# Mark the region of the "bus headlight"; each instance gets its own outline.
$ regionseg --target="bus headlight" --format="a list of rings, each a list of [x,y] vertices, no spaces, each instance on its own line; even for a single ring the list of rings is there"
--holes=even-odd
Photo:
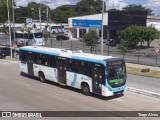
[[[110,92],[111,90],[111,88],[107,86],[107,88]]]

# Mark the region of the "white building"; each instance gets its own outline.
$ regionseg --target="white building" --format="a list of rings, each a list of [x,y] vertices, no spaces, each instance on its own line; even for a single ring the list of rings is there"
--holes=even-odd
[[[139,12],[140,11],[136,12],[132,13],[132,12],[128,14],[128,12],[124,13],[120,13],[120,11],[118,16],[115,10],[114,12],[114,16],[113,16],[109,13],[104,13],[103,19],[104,33],[104,38],[109,39],[107,38],[119,39],[119,32],[127,27],[133,23],[133,25],[137,25],[148,26],[152,25],[153,26],[160,31],[160,17],[152,16],[147,16],[147,14]],[[91,15],[81,16],[68,18],[68,22],[71,33],[72,34],[71,37],[76,38],[82,38],[84,34],[90,30],[91,29],[96,29],[99,36],[100,38],[101,34],[101,26],[102,22],[97,22],[102,20],[102,14],[95,14]],[[91,23],[86,23],[89,22]],[[112,26],[111,24],[112,21]]]

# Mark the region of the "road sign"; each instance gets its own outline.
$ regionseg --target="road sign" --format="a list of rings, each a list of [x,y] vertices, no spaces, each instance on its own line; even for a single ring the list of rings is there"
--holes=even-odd
[[[155,52],[158,53],[159,52],[159,48],[155,48]]]
[[[32,24],[32,18],[26,18],[26,24]]]

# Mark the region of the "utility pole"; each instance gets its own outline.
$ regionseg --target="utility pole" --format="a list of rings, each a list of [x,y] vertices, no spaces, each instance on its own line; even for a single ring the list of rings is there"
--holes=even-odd
[[[12,1],[13,13],[13,26],[14,38],[14,42],[15,40],[15,24],[14,11],[14,4],[13,0]]]
[[[39,17],[40,27],[40,31],[42,29],[41,26],[41,0],[40,0],[40,4],[39,11]]]
[[[12,45],[11,38],[11,34],[10,21],[10,17],[9,13],[10,15],[9,10],[9,5],[8,0],[7,0],[7,4],[8,16],[8,21],[9,29],[9,33],[10,45],[11,59],[12,57]]]
[[[47,8],[47,28],[48,26],[48,17],[49,19],[48,10],[48,6],[46,6]]]
[[[103,20],[104,8],[104,0],[102,2],[102,20],[101,33],[101,55],[103,55]]]

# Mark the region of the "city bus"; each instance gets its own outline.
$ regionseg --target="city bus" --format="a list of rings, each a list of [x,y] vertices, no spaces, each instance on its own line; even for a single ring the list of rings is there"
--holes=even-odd
[[[32,45],[40,46],[45,45],[45,41],[43,35],[44,34],[40,31],[36,31],[32,30],[30,32],[24,31],[16,31],[15,34],[15,38],[14,43],[18,44],[16,45],[19,46],[34,46]]]
[[[126,89],[126,68],[124,59],[116,57],[109,56],[95,55],[96,54],[83,53],[81,50],[77,51],[73,51],[68,49],[52,48],[41,47],[33,46],[23,46],[25,47],[20,47],[19,52],[19,60],[20,60],[19,64],[21,73],[24,73],[29,75],[32,76],[38,77],[41,82],[45,82],[47,80],[52,81],[61,85],[73,87],[81,90],[84,95],[89,95],[90,93],[94,93],[103,96],[111,96],[119,94],[123,94],[123,93]]]
[[[54,26],[52,26],[51,29],[51,33],[53,34],[64,33],[64,26],[58,25]]]

